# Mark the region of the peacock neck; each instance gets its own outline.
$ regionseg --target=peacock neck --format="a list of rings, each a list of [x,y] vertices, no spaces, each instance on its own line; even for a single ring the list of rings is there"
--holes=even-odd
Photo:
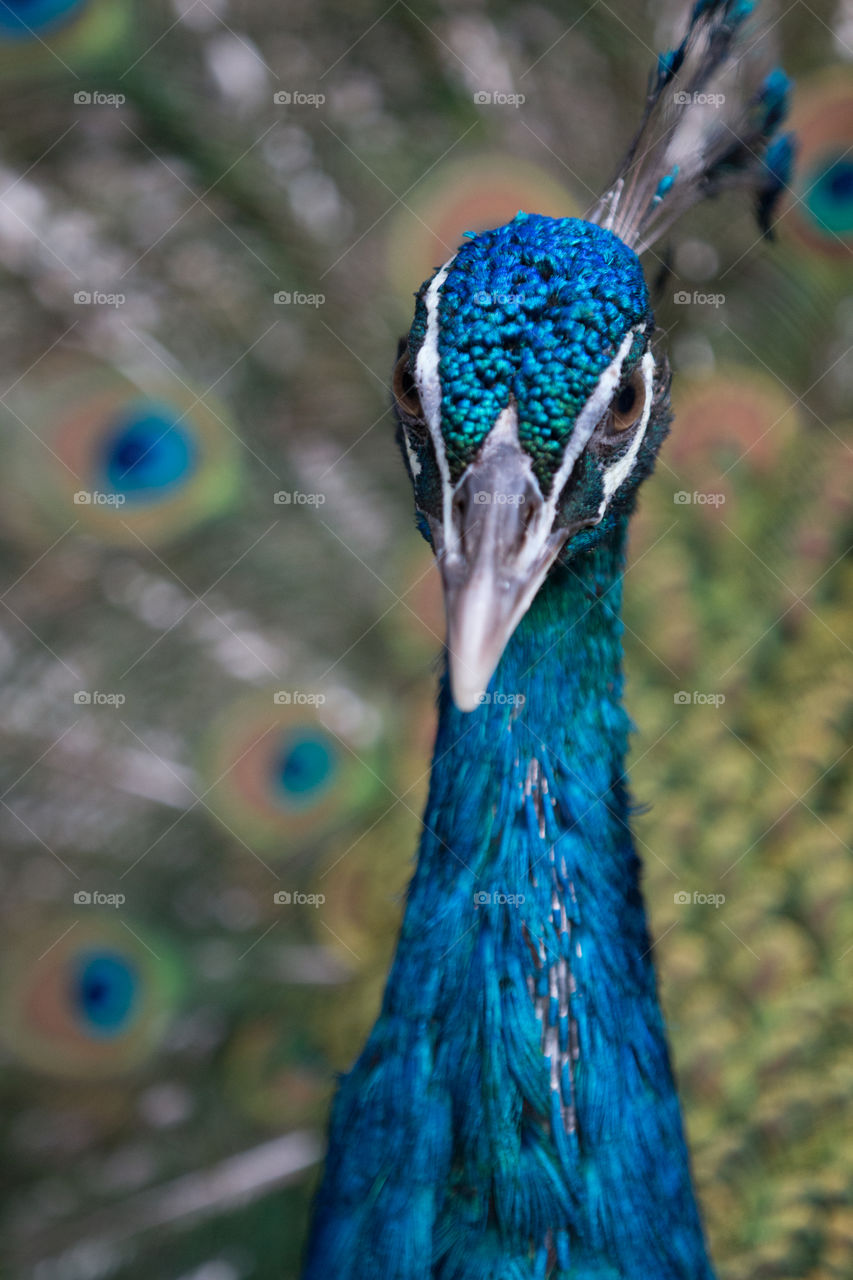
[[[624,523],[608,541],[552,572],[511,639],[480,707],[470,713],[460,712],[453,703],[446,678],[440,688],[438,729],[418,867],[404,929],[406,938],[412,906],[420,894],[432,899],[439,883],[460,895],[469,889],[475,928],[491,916],[488,907],[522,907],[528,929],[541,923],[527,917],[541,886],[546,917],[552,914],[552,888],[571,920],[580,894],[606,898],[609,884],[621,899],[628,884],[635,884],[637,867],[628,824],[628,799],[624,770],[630,724],[623,707],[621,598],[624,542]],[[615,924],[612,946],[624,945],[627,920],[609,921],[604,916],[589,923]],[[641,900],[633,898],[623,903],[641,921]]]
[[[494,1280],[498,1275],[547,1280],[713,1280],[696,1208],[656,990],[623,774],[629,723],[622,706],[620,602],[624,527],[608,541],[552,573],[512,638],[481,707],[465,715],[455,707],[442,681],[438,731],[418,862],[379,1019],[356,1065],[342,1083],[333,1113],[331,1142],[306,1272],[307,1280]]]
[[[549,1218],[564,1227],[547,1231],[542,1275],[707,1280],[711,1273],[690,1182],[688,1160],[658,999],[629,812],[625,765],[630,723],[623,706],[621,599],[626,520],[604,542],[551,573],[509,643],[481,706],[471,714],[459,712],[442,680],[438,730],[419,858],[386,1000],[387,1013],[441,1028],[435,1060],[435,1078],[446,1081],[452,1098],[457,1149],[449,1181],[457,1196],[484,1166],[490,1168],[489,1213],[499,1223],[536,1219],[527,1199],[539,1156],[546,1152],[559,1174]],[[507,1158],[508,1116],[518,1123]],[[479,1064],[476,1073],[460,1072],[459,1061]]]
[[[511,639],[481,707],[471,714],[457,711],[445,680],[442,684],[431,793],[426,815],[428,829],[434,823],[458,857],[471,853],[483,871],[479,855],[486,851],[489,866],[496,818],[508,819],[520,786],[543,820],[550,774],[565,779],[560,789],[564,803],[571,798],[570,810],[553,814],[556,827],[577,826],[598,837],[604,826],[625,833],[626,796],[622,781],[630,724],[622,706],[621,611],[624,523],[607,542],[551,573]],[[470,805],[480,803],[483,821],[476,834],[471,830]],[[422,847],[431,845],[427,828]]]

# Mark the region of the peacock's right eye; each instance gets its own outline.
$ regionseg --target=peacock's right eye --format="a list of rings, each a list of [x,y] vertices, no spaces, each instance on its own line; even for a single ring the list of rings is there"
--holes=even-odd
[[[411,368],[408,350],[404,350],[396,363],[393,374],[392,387],[396,405],[403,417],[408,420],[423,421],[424,416],[419,394]]]
[[[604,439],[613,439],[633,429],[641,418],[645,410],[646,394],[646,387],[642,369],[638,367],[616,393],[607,415]]]

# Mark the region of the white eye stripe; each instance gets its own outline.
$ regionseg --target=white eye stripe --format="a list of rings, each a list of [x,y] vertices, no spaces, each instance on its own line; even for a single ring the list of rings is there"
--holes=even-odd
[[[439,373],[439,295],[456,254],[441,268],[430,283],[424,299],[427,317],[425,337],[416,357],[414,374],[427,426],[431,436],[442,482],[443,504],[443,522],[445,533],[445,553],[452,554],[457,547],[451,514],[454,489],[451,479],[441,427],[441,409],[442,391]]]
[[[436,274],[430,284],[424,298],[427,320],[424,339],[416,357],[414,374],[426,420],[431,429],[439,417],[442,393],[438,368],[439,364],[439,295],[454,259],[452,257]]]
[[[650,419],[653,394],[653,381],[655,365],[651,352],[647,351],[642,358],[641,367],[644,381],[645,397],[644,409],[639,426],[635,428],[633,439],[627,451],[604,472],[604,497],[599,509],[599,517],[603,516],[606,507],[613,495],[632,471]]]
[[[554,479],[548,506],[553,514],[562,491],[577,460],[589,441],[595,429],[612,400],[620,379],[622,367],[641,327],[637,326],[628,332],[622,342],[615,358],[600,377],[596,387],[578,416]]]

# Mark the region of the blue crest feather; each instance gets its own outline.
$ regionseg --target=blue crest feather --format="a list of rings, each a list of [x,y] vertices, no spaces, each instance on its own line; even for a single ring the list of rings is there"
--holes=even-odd
[[[760,227],[768,232],[776,200],[790,180],[794,154],[794,136],[779,133],[788,111],[791,83],[781,68],[772,69],[751,93],[738,82],[748,79],[755,57],[745,38],[745,27],[755,5],[724,0],[699,1],[693,9],[685,36],[676,48],[662,52],[652,73],[644,116],[613,183],[589,215],[590,220],[611,229],[639,253],[653,245],[689,206],[727,189],[740,188],[752,192]]]

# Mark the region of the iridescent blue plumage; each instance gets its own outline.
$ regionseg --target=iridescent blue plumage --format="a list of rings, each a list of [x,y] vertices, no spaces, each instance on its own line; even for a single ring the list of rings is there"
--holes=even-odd
[[[715,124],[681,157],[680,140],[692,98],[726,62],[751,4],[698,0],[682,43],[657,61],[644,123],[613,187],[585,221],[521,214],[508,225],[471,238],[422,288],[394,373],[395,408],[420,526],[437,554],[448,618],[447,673],[441,682],[438,731],[418,862],[379,1019],[358,1061],[339,1087],[306,1263],[309,1280],[712,1280],[658,1001],[624,770],[630,725],[622,705],[620,602],[625,539],[639,484],[652,468],[670,422],[668,362],[652,345],[654,325],[638,255],[669,217],[726,186],[748,186],[766,222],[791,160],[791,142],[778,136],[789,89],[781,72],[765,77],[725,139]],[[636,150],[650,121],[655,129],[652,145]]]
[[[0,34],[7,38],[30,39],[58,27],[72,19],[85,4],[85,0],[6,0],[0,7]]]
[[[472,716],[457,711],[444,685],[424,839],[380,1019],[353,1071],[343,1081],[333,1114],[330,1152],[306,1276],[368,1277],[597,1280],[699,1280],[711,1276],[690,1184],[678,1106],[670,1072],[631,837],[623,767],[629,727],[622,705],[619,605],[623,523],[616,538],[551,577],[510,641],[486,704]]]
[[[521,213],[511,223],[468,240],[454,257],[454,267],[441,294],[439,310],[443,426],[451,472],[455,479],[482,443],[512,394],[519,406],[519,436],[544,476],[557,467],[565,433],[630,327],[651,325],[652,318],[643,271],[635,254],[613,233],[576,218],[557,219]],[[426,327],[425,286],[419,295],[409,349],[415,358]]]

